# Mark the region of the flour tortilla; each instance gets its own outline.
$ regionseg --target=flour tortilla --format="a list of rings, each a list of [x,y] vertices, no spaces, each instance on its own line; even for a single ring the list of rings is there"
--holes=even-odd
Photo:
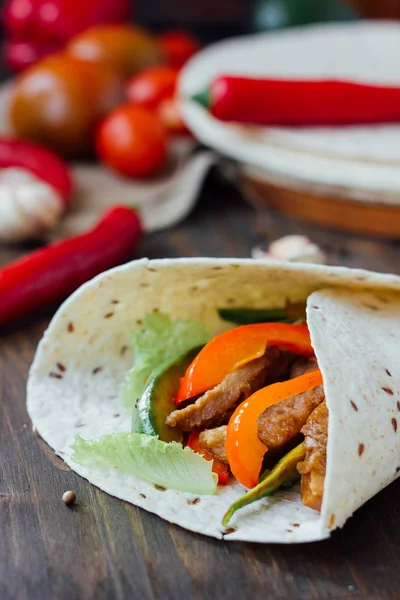
[[[400,384],[400,278],[351,269],[250,260],[204,259],[151,260],[142,259],[104,273],[83,286],[61,306],[40,343],[29,376],[27,405],[33,424],[41,436],[72,469],[106,492],[141,507],[189,530],[228,540],[288,543],[320,540],[329,536],[331,530],[341,526],[359,506],[396,478],[400,464],[400,413],[398,408]],[[213,335],[229,327],[220,320],[215,309],[224,306],[269,307],[283,306],[287,299],[296,302],[308,297],[307,313],[312,342],[323,376],[329,413],[328,463],[322,514],[302,506],[298,486],[236,512],[228,534],[221,525],[221,519],[231,502],[245,491],[238,483],[220,488],[215,496],[201,496],[197,503],[191,503],[197,496],[172,490],[159,491],[151,484],[116,470],[83,467],[72,462],[70,446],[78,432],[84,439],[93,439],[107,433],[129,431],[131,416],[119,400],[119,389],[133,361],[129,333],[139,327],[141,319],[154,308],[169,313],[173,319],[184,318],[202,320]]]
[[[364,21],[297,27],[283,31],[247,36],[217,43],[207,48],[194,57],[185,68],[180,80],[180,96],[183,115],[187,123],[198,139],[225,155],[243,163],[246,173],[257,179],[285,177],[298,182],[345,188],[346,194],[364,201],[378,201],[393,204],[400,204],[400,124],[338,127],[270,128],[245,127],[218,121],[199,105],[189,99],[192,95],[206,88],[215,77],[222,74],[235,74],[258,77],[325,79],[332,78],[386,85],[400,85],[398,58],[400,51],[400,24],[394,22]]]

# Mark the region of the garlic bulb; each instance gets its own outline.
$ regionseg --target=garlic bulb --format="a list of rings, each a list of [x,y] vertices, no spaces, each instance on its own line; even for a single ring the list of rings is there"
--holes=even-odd
[[[318,264],[325,264],[326,256],[319,246],[314,243],[306,236],[298,235],[289,235],[278,239],[271,243],[266,253],[261,248],[257,247],[252,250],[252,258],[261,259],[295,262],[311,263]]]
[[[26,169],[10,167],[0,170],[0,242],[10,243],[24,241],[39,236],[46,230],[54,226],[59,220],[64,208],[64,204],[60,195],[53,187],[38,178]]]

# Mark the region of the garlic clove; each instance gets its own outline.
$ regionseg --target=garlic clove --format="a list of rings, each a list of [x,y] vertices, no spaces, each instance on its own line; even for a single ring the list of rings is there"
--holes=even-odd
[[[22,241],[39,236],[46,230],[54,226],[61,217],[63,210],[63,203],[60,194],[51,186],[41,180],[25,169],[14,168],[0,170],[0,241],[9,243]]]
[[[325,264],[326,260],[326,256],[319,246],[305,236],[299,235],[289,235],[278,239],[271,243],[266,253],[261,248],[257,247],[252,250],[252,257],[256,259],[266,259],[279,261],[298,262],[321,264]]]

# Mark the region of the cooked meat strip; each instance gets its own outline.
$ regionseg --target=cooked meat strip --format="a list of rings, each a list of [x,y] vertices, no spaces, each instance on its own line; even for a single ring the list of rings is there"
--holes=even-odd
[[[309,357],[301,356],[297,356],[291,365],[289,373],[289,379],[295,378],[318,369],[319,368],[317,360],[315,356]]]
[[[227,425],[224,425],[219,427],[207,430],[200,433],[199,438],[199,443],[202,449],[207,451],[214,457],[226,464],[229,464],[227,457],[225,443],[226,443]]]
[[[305,456],[304,461],[298,464],[297,469],[302,476],[301,481],[301,495],[303,504],[315,510],[320,510],[321,508],[324,489],[324,482],[326,470],[327,439],[328,435],[328,410],[324,401],[313,411],[308,419],[306,424],[301,430],[305,437],[303,444],[305,451]]]
[[[238,404],[263,386],[280,380],[286,376],[289,366],[293,359],[293,354],[271,346],[267,348],[266,352],[263,357],[254,360],[227,375],[220,384],[216,386],[197,399],[195,403],[184,408],[173,411],[166,419],[166,424],[172,427],[178,427],[184,431],[190,431],[196,428],[209,429],[226,423]]]
[[[301,428],[304,426],[310,414],[324,399],[324,393],[323,386],[319,386],[305,392],[286,399],[266,409],[260,416],[258,420],[258,434],[261,441],[272,451],[278,451],[300,433]],[[312,371],[319,368],[315,357],[308,358],[304,357],[298,357],[293,363],[290,369],[290,379]]]

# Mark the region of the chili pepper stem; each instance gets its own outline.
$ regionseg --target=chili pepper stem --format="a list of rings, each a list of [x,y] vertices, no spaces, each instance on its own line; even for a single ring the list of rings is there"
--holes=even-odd
[[[199,92],[191,97],[192,98],[190,99],[199,104],[203,107],[207,109],[211,106],[211,98],[210,91],[208,90],[204,90],[200,92]]]

